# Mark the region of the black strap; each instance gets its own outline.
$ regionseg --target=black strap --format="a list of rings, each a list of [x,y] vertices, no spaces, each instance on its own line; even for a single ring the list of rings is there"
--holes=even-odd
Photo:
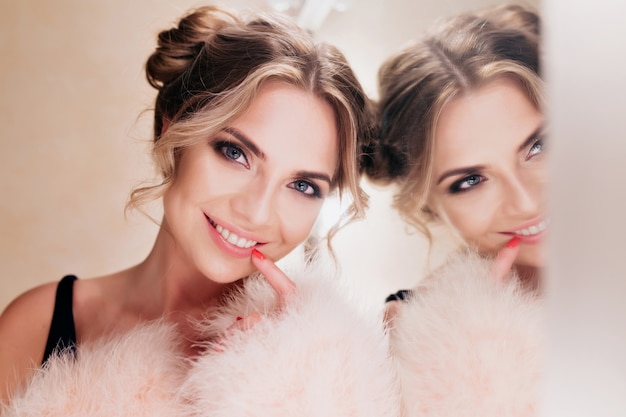
[[[398,301],[403,301],[408,299],[413,296],[413,291],[411,290],[404,289],[390,295],[386,298],[385,302]]]
[[[44,364],[55,351],[63,349],[70,349],[75,356],[76,338],[76,334],[72,307],[73,297],[73,285],[77,277],[73,275],[67,275],[58,283],[56,294],[55,305],[43,359]]]

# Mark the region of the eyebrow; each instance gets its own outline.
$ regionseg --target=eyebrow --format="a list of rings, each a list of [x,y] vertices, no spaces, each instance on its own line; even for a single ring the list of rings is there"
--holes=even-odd
[[[223,131],[235,137],[251,151],[254,155],[263,160],[266,160],[266,156],[247,136],[233,128],[224,128]]]
[[[266,161],[266,155],[245,135],[237,130],[233,128],[224,128],[223,131],[233,136],[239,140],[243,144],[254,154],[259,158]],[[323,173],[310,171],[298,171],[295,175],[299,177],[314,179],[318,179],[326,182],[330,185],[332,185],[332,181],[329,175]]]
[[[468,175],[484,169],[485,167],[482,165],[477,165],[475,166],[466,167],[450,170],[445,172],[438,178],[437,185],[438,185],[444,180],[449,177],[453,176],[462,175]]]
[[[474,166],[466,167],[454,169],[444,172],[438,179],[437,184],[438,185],[444,180],[449,177],[453,176],[462,175],[468,175],[484,169],[486,167],[483,165],[478,165]],[[518,152],[522,151],[535,141],[536,141],[544,129],[544,125],[542,124],[530,134],[518,148]]]
[[[330,185],[332,185],[331,177],[327,175],[322,173],[307,171],[298,171],[295,176],[300,177],[314,179],[318,179],[326,182]]]

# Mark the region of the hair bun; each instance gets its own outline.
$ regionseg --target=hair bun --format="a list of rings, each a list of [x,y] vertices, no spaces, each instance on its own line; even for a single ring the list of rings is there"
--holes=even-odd
[[[160,89],[184,73],[190,64],[200,52],[204,43],[219,30],[225,26],[239,21],[235,15],[223,9],[213,6],[205,6],[195,10],[180,19],[177,27],[162,31],[158,34],[158,46],[148,59],[146,63],[146,74],[148,82],[156,89]]]
[[[394,147],[392,143],[382,140],[379,135],[373,135],[366,144],[362,145],[362,152],[360,160],[360,169],[362,174],[372,181],[384,184],[388,184],[394,180],[405,175],[407,170],[407,156],[403,151]]]
[[[512,4],[510,5],[503,5],[492,9],[481,15],[494,23],[493,24],[502,28],[514,28],[525,33],[528,36],[533,36],[537,37],[540,35],[541,27],[540,15],[535,11],[526,7],[522,7],[521,5]]]

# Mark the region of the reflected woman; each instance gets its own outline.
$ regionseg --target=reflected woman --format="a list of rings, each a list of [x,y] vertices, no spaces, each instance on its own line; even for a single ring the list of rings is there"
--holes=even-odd
[[[391,348],[401,382],[403,415],[419,417],[449,415],[514,416],[525,417],[537,414],[539,379],[542,373],[541,354],[540,274],[545,264],[545,240],[549,223],[546,204],[546,167],[544,107],[540,71],[540,18],[533,10],[517,5],[506,5],[457,16],[437,27],[418,42],[386,60],[379,72],[381,133],[378,142],[371,143],[362,166],[373,181],[398,184],[394,205],[407,221],[430,237],[429,227],[439,221],[449,226],[468,250],[459,250],[416,287],[390,296],[387,311]]]
[[[542,84],[540,76],[539,41],[539,17],[533,10],[514,5],[497,7],[477,13],[461,15],[438,27],[420,41],[387,60],[379,71],[381,133],[379,142],[373,144],[364,163],[367,176],[374,181],[399,184],[394,201],[395,207],[409,223],[430,236],[428,226],[434,222],[445,222],[465,244],[488,256],[493,256],[506,246],[519,246],[519,252],[514,261],[514,269],[528,286],[535,287],[539,270],[545,264],[544,243],[549,220],[546,210],[546,166]]]

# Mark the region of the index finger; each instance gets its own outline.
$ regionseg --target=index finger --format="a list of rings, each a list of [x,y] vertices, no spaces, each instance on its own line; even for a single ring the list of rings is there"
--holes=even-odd
[[[252,262],[265,277],[270,285],[276,292],[278,296],[280,305],[283,308],[286,304],[286,297],[295,292],[296,286],[294,282],[272,261],[264,256],[261,252],[256,249],[253,249],[251,258]]]
[[[498,281],[503,281],[511,269],[518,254],[520,249],[519,244],[520,239],[517,237],[513,237],[498,253],[495,259],[490,272],[492,278]]]

